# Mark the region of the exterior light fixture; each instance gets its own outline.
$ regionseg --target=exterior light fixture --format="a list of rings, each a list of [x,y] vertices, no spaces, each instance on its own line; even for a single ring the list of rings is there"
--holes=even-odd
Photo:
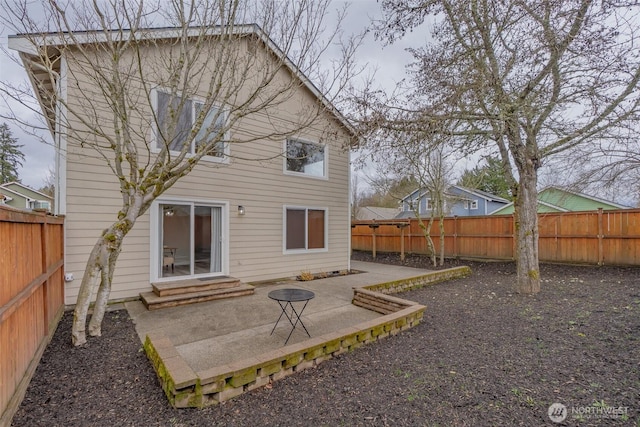
[[[241,215],[245,215],[245,210],[244,206],[240,205],[238,205],[238,215],[243,216]]]

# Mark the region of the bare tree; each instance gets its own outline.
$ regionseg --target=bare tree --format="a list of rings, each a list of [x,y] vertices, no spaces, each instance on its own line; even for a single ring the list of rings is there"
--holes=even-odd
[[[472,0],[464,2],[441,0],[382,0],[386,19],[375,24],[376,35],[390,43],[418,26],[429,27],[432,35],[426,45],[410,50],[416,61],[410,66],[411,82],[402,88],[405,92],[389,96],[370,90],[358,98],[359,113],[370,126],[404,129],[428,127],[439,121],[456,121],[454,134],[464,138],[461,149],[472,151],[493,147],[501,156],[514,199],[516,230],[517,291],[530,294],[540,291],[538,251],[537,187],[538,170],[545,161],[568,149],[593,143],[597,139],[610,139],[622,142],[637,138],[625,130],[637,124],[640,108],[638,85],[640,78],[639,22],[637,2],[598,2],[587,0],[504,1]]]
[[[351,193],[350,197],[351,201],[351,220],[357,219],[358,213],[360,206],[360,201],[362,197],[359,187],[359,179],[358,175],[354,174],[351,179],[351,188],[350,186]]]
[[[104,2],[74,2],[42,1],[39,5],[39,17],[32,16],[33,5],[27,0],[2,0],[2,23],[19,34],[11,41],[35,76],[32,80],[47,123],[55,138],[65,137],[69,147],[93,153],[109,167],[120,187],[122,206],[112,224],[99,235],[87,262],[75,309],[72,336],[75,345],[86,342],[85,324],[92,297],[96,295],[95,308],[88,326],[90,335],[100,335],[101,323],[110,294],[112,278],[123,240],[156,198],[189,173],[204,156],[223,158],[230,156],[228,146],[258,140],[280,140],[312,125],[321,126],[320,116],[333,108],[330,96],[337,96],[353,71],[353,53],[359,41],[353,38],[341,44],[341,56],[327,69],[320,68],[320,60],[339,40],[339,30],[345,11],[340,11],[332,30],[325,30],[330,0],[285,2],[279,1],[210,0],[151,3],[133,0],[108,0]],[[301,87],[303,76],[311,77],[324,95],[315,105],[300,105],[296,123],[282,122],[277,113]],[[1,92],[24,106],[33,108],[33,95],[22,87],[12,87],[4,82]],[[243,120],[257,116],[269,125],[259,132],[240,131]],[[55,88],[65,73],[67,96]]]
[[[616,141],[602,140],[598,141],[587,150],[583,147],[578,147],[570,152],[561,160],[566,164],[570,164],[571,178],[570,185],[580,191],[585,191],[604,198],[621,200],[625,205],[640,206],[640,129],[629,130],[637,135],[629,141]],[[581,159],[579,164],[571,161],[577,158]]]
[[[42,181],[42,185],[38,191],[47,195],[53,198],[55,195],[55,171],[51,165],[48,169],[46,174]]]
[[[435,267],[438,263],[438,252],[440,265],[444,264],[444,219],[447,213],[446,209],[448,202],[452,201],[448,194],[448,188],[451,184],[452,166],[450,159],[450,136],[443,132],[415,132],[410,134],[405,132],[386,131],[382,130],[385,135],[384,142],[380,143],[376,149],[378,174],[384,173],[416,183],[418,190],[415,202],[411,204],[411,208],[423,233],[432,262]],[[431,235],[432,227],[437,219],[439,227],[439,247],[437,250]],[[426,212],[421,210],[421,199],[425,199]],[[399,200],[407,195],[407,192],[395,195]],[[424,221],[425,213],[428,213],[428,221]]]
[[[374,170],[373,176],[366,176],[366,181],[372,189],[368,191],[363,192],[360,202],[361,206],[376,206],[397,209],[402,198],[417,188],[417,184],[411,176],[395,175],[386,168],[383,163],[378,163],[370,166]]]

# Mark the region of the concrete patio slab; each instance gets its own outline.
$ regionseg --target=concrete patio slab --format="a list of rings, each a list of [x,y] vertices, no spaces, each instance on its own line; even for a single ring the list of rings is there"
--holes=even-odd
[[[436,271],[372,264],[354,263],[353,267],[363,273],[304,282],[289,280],[260,284],[255,294],[229,300],[220,300],[161,310],[147,311],[137,303],[126,303],[143,343],[144,349],[157,374],[161,385],[171,405],[177,408],[200,407],[218,404],[306,369],[311,368],[341,354],[400,333],[421,323],[426,306],[394,295],[408,290],[471,274],[467,266]],[[268,298],[269,292],[288,287],[302,288],[315,293],[302,317],[311,337],[296,328],[289,339],[291,328],[285,320],[273,327],[273,323],[282,313],[279,303]]]
[[[312,338],[382,316],[380,314],[351,304],[353,297],[353,288],[412,277],[428,273],[428,270],[353,261],[352,268],[362,273],[303,282],[294,280],[256,286],[254,295],[149,311],[139,301],[127,302],[125,306],[133,320],[142,342],[148,334],[161,334],[170,340],[186,363],[196,372],[227,364],[282,348],[291,328],[290,323],[283,318],[271,336],[270,331],[281,312],[279,305],[266,296],[272,290],[290,287],[305,289],[315,292],[315,298],[310,301],[304,312],[302,319]],[[287,345],[295,344],[310,339],[302,329],[295,329]]]

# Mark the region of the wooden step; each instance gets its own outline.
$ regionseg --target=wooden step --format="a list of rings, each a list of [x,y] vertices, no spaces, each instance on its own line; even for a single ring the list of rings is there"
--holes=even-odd
[[[159,296],[154,292],[148,292],[140,294],[143,304],[150,310],[177,306],[220,299],[231,298],[240,296],[251,295],[255,292],[253,286],[242,283],[234,287],[201,291],[197,292],[192,292],[175,295]]]
[[[155,283],[152,284],[153,292],[160,297],[172,295],[177,295],[186,293],[190,293],[221,289],[231,288],[239,286],[242,283],[236,278],[226,276],[224,277],[197,279],[191,279],[175,281]]]

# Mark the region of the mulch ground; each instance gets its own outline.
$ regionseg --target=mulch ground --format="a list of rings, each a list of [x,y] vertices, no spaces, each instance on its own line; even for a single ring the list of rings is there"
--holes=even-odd
[[[24,401],[13,420],[13,426],[359,426],[527,426],[554,425],[547,414],[550,404],[563,403],[568,417],[561,425],[640,425],[640,268],[587,267],[542,265],[542,291],[533,297],[513,293],[514,264],[459,262],[471,266],[474,275],[405,293],[402,297],[427,305],[424,321],[415,328],[354,351],[220,405],[203,409],[172,409],[167,402],[126,311],[109,312],[105,317],[102,338],[91,338],[83,348],[73,348],[70,342],[71,314],[65,314],[31,382]],[[409,257],[404,265],[429,267],[422,257]],[[377,261],[398,264],[397,256],[382,255]],[[355,253],[354,258],[368,260],[368,254]]]

